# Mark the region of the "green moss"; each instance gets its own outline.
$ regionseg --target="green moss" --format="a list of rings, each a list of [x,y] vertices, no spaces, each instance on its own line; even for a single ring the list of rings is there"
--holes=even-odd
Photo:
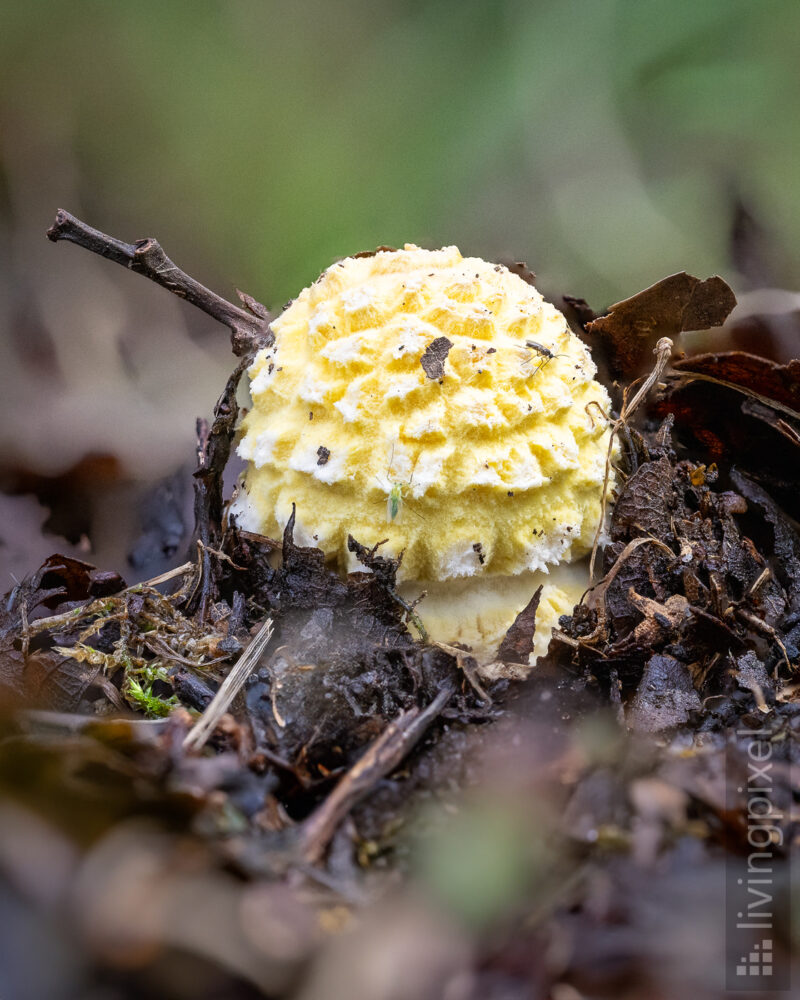
[[[159,696],[153,692],[153,681],[128,675],[123,688],[123,694],[132,707],[141,712],[148,718],[164,718],[180,703],[174,694],[168,697]]]

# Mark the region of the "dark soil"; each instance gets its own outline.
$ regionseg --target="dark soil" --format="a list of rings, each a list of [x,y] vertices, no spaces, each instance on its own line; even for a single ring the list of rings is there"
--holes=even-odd
[[[394,591],[397,563],[350,540],[365,571],[342,578],[326,567],[322,552],[293,543],[293,518],[280,542],[237,530],[223,516],[222,477],[236,423],[239,366],[218,403],[212,425],[199,424],[193,559],[168,580],[135,585],[72,558],[54,556],[6,596],[0,614],[0,683],[3,689],[0,748],[0,905],[5,931],[0,957],[10,997],[446,997],[461,1000],[722,997],[740,945],[765,935],[730,931],[738,884],[753,849],[753,795],[754,745],[769,763],[770,929],[778,987],[792,960],[790,858],[798,836],[792,766],[798,763],[800,623],[800,361],[782,366],[738,351],[679,361],[619,438],[618,488],[598,579],[553,637],[549,657],[524,680],[483,681],[471,655],[423,641],[415,614]],[[679,274],[616,306],[600,319],[580,300],[570,300],[614,376],[617,408],[658,337],[724,321],[733,301],[725,282]],[[274,630],[265,652],[201,749],[186,749],[183,740],[268,617]],[[510,665],[527,660],[538,593],[507,635],[500,654]]]

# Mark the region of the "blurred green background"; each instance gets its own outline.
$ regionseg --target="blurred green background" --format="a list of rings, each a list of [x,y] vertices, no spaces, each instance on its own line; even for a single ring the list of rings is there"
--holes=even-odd
[[[458,244],[464,253],[527,259],[546,294],[582,294],[597,309],[676,270],[725,275],[740,291],[754,285],[796,288],[800,238],[797,160],[800,143],[800,5],[794,0],[348,0],[272,0],[6,3],[0,33],[1,233],[3,249],[0,368],[4,381],[0,431],[0,485],[14,493],[34,493],[51,508],[79,482],[87,497],[101,479],[119,503],[192,457],[193,416],[208,412],[230,362],[225,332],[136,277],[69,246],[50,246],[42,236],[59,205],[125,240],[155,234],[180,266],[227,295],[238,285],[274,308],[293,296],[335,258],[383,243]],[[97,551],[107,544],[91,497],[84,521],[50,525]]]

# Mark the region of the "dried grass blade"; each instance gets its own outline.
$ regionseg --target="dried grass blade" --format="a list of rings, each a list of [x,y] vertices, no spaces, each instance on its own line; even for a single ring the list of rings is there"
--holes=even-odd
[[[183,742],[183,749],[188,750],[197,750],[203,746],[243,685],[258,663],[273,633],[273,624],[271,619],[267,617],[250,644],[225,679],[216,694]]]

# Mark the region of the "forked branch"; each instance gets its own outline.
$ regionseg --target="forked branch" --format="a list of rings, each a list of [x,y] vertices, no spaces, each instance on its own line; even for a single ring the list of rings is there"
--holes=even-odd
[[[269,316],[267,309],[251,297],[239,292],[244,307],[233,304],[207,288],[177,267],[166,254],[156,239],[148,238],[129,244],[107,235],[89,226],[66,211],[59,209],[54,223],[46,233],[52,242],[66,240],[141,274],[197,307],[231,330],[233,352],[240,356],[247,355],[270,341]]]

